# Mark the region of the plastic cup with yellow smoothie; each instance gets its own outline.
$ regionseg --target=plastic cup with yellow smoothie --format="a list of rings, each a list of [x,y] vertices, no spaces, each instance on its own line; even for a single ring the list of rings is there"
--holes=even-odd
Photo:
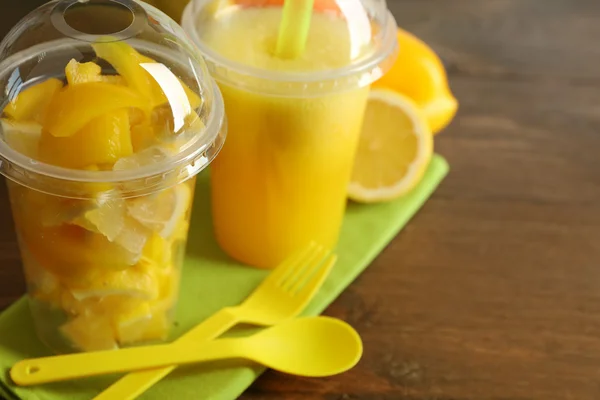
[[[36,330],[41,340],[57,352],[104,350],[167,339],[177,297],[197,173],[211,162],[224,143],[223,102],[200,55],[177,25],[157,9],[131,0],[91,0],[87,2],[60,0],[47,3],[24,18],[0,44],[0,84],[3,92],[0,137],[0,171],[7,181]]]
[[[392,63],[397,50],[396,24],[384,1],[366,2],[359,0],[315,1],[304,51],[298,57],[286,58],[275,54],[284,1],[238,0],[234,1],[194,0],[185,9],[182,21],[184,29],[200,49],[223,94],[228,121],[228,139],[222,152],[211,166],[212,209],[215,233],[220,246],[233,258],[250,265],[266,268],[274,267],[290,253],[313,241],[334,249],[337,242],[345,210],[348,186],[370,85],[383,74]]]

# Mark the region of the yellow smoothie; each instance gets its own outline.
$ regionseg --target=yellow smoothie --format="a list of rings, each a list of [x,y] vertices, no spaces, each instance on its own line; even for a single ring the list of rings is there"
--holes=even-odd
[[[368,86],[322,95],[300,95],[296,92],[285,95],[264,94],[257,90],[245,90],[243,78],[236,87],[228,83],[218,82],[224,98],[229,127],[228,138],[221,153],[212,165],[212,197],[214,226],[218,243],[231,256],[250,265],[269,268],[276,265],[292,252],[312,241],[333,248],[337,241],[345,209],[347,189],[368,94]],[[281,7],[265,7],[223,12],[211,21],[203,22],[198,33],[207,46],[232,61],[264,70],[292,72],[309,72],[330,70],[347,66],[356,55],[346,21],[334,15],[315,13],[313,17],[305,52],[301,57],[291,60],[279,59],[273,55],[281,16]]]

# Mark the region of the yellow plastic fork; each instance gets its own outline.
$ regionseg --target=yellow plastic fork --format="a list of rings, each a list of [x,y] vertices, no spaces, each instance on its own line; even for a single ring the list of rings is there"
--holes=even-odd
[[[299,315],[319,289],[337,260],[337,256],[326,249],[313,243],[307,248],[300,251],[291,256],[274,270],[269,275],[247,299],[239,306],[225,308],[213,315],[178,339],[175,343],[180,344],[212,340],[239,323],[247,323],[259,325],[275,325]],[[162,368],[136,372],[128,374],[97,396],[94,400],[133,400],[174,370],[176,365]]]

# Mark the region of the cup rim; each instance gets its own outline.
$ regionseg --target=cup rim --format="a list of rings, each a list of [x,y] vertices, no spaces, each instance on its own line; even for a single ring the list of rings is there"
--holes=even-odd
[[[199,49],[208,67],[211,74],[217,81],[252,91],[282,96],[291,95],[318,95],[366,86],[378,79],[389,69],[395,60],[398,50],[396,21],[390,11],[386,9],[385,21],[382,27],[382,40],[377,49],[368,56],[344,67],[327,70],[299,72],[279,71],[249,66],[223,56],[205,44],[201,38],[194,22],[197,11],[201,9],[212,0],[191,0],[185,8],[182,17],[182,27]],[[245,83],[240,77],[250,79]]]

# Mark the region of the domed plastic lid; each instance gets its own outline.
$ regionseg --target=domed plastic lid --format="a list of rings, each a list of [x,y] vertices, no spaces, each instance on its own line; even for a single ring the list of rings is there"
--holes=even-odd
[[[106,182],[119,183],[120,195],[139,195],[182,181],[196,174],[214,158],[222,146],[225,136],[223,125],[224,114],[222,100],[200,54],[177,24],[157,9],[144,3],[130,0],[54,0],[42,6],[25,17],[0,43],[0,86],[1,90],[0,172],[18,183],[53,194],[70,197],[87,198],[83,183]]]
[[[192,0],[184,12],[182,26],[200,49],[207,62],[211,74],[220,82],[254,91],[281,96],[314,95],[366,86],[379,78],[393,64],[397,51],[397,26],[384,0],[315,0],[311,1],[295,0]],[[290,57],[282,47],[279,38],[281,25],[294,26],[298,32],[306,31],[306,47],[299,57]],[[285,18],[284,1],[300,9],[307,4],[312,4],[312,12],[309,26],[296,18]]]

